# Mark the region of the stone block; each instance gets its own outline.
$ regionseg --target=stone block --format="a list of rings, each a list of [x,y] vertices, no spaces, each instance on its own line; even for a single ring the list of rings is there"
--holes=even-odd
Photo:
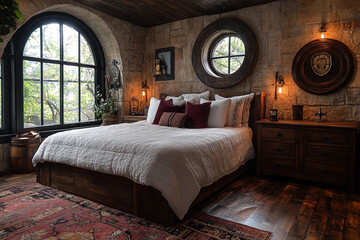
[[[183,59],[183,52],[182,48],[176,47],[174,49],[174,55],[176,56],[174,56],[176,60],[179,59]]]
[[[170,40],[170,45],[178,48],[183,48],[187,46],[187,37],[185,36],[177,36],[175,37],[171,37]]]
[[[350,105],[360,105],[360,88],[348,88],[346,91],[346,103]]]

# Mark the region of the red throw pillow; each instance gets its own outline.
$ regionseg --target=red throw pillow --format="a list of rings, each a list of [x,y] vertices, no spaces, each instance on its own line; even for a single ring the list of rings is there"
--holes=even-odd
[[[160,126],[165,126],[182,128],[184,127],[187,117],[186,113],[167,112],[164,112],[161,117],[159,123]]]
[[[179,106],[175,105],[172,104],[172,100],[161,100],[161,101],[158,108],[157,112],[154,119],[153,124],[158,124],[161,117],[164,112],[173,112],[184,113],[186,108],[185,104]]]
[[[202,104],[187,102],[186,111],[186,113],[188,116],[186,123],[186,127],[189,128],[206,128],[209,126],[207,125],[211,102],[207,102]]]

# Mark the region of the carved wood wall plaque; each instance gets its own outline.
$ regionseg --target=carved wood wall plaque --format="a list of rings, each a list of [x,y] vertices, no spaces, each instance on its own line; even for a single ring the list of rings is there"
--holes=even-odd
[[[315,94],[328,94],[338,90],[346,84],[352,77],[354,69],[354,60],[351,52],[345,44],[333,39],[321,39],[312,41],[302,47],[297,53],[293,61],[292,70],[292,75],[295,82],[301,89],[307,92]]]

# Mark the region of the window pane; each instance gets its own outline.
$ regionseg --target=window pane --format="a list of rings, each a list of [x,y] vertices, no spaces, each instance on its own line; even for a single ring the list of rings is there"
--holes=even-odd
[[[238,70],[242,64],[244,60],[244,57],[234,57],[230,58],[230,74],[231,74]]]
[[[59,60],[60,58],[60,37],[59,24],[48,24],[42,26],[43,34],[43,58],[50,59]]]
[[[231,55],[245,55],[245,47],[243,42],[240,38],[236,37],[231,37]]]
[[[94,77],[95,72],[94,69],[90,68],[81,68],[81,121],[84,121],[95,120],[95,115],[93,106],[94,102],[95,94],[95,86],[94,81],[95,75]]]
[[[40,58],[40,28],[37,28],[30,36],[27,41],[25,46],[23,55],[25,56],[34,57]]]
[[[65,64],[64,69],[64,123],[69,123],[78,122],[79,120],[79,100],[78,75],[78,69],[80,69],[76,66],[66,66]]]
[[[212,55],[214,57],[228,56],[229,54],[229,37],[226,37],[222,39],[215,45]]]
[[[23,80],[24,88],[23,92],[24,96],[24,127],[29,127],[37,125],[41,125],[41,99],[40,66],[40,62],[29,61],[23,60],[23,75],[24,79]]]
[[[43,66],[43,97],[44,101],[43,103],[44,125],[55,124],[60,124],[60,65],[56,64],[44,63]]]
[[[213,59],[212,62],[213,60],[213,65],[217,71],[223,74],[228,74],[228,58],[220,58],[218,59]]]
[[[78,62],[78,32],[72,28],[66,25],[63,25],[63,34],[64,54],[64,61],[74,62]]]
[[[81,57],[80,55],[81,63],[85,64],[94,65],[95,65],[93,56],[92,51],[90,47],[90,46],[85,38],[81,35],[80,36],[80,41]]]

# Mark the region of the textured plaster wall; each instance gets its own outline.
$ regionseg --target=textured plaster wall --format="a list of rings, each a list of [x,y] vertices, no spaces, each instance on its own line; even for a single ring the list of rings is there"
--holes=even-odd
[[[281,0],[264,5],[257,6],[217,15],[205,16],[179,21],[147,29],[146,36],[146,48],[143,71],[143,79],[149,79],[153,96],[158,96],[159,92],[170,92],[174,91],[195,92],[208,90],[220,92],[207,86],[198,79],[193,69],[191,59],[193,45],[198,35],[204,27],[220,18],[230,17],[239,19],[246,23],[254,32],[258,40],[259,50],[258,60],[255,69],[249,77],[236,86],[222,91],[235,92],[239,94],[264,90],[267,94],[267,116],[270,108],[274,107],[279,109],[279,116],[284,119],[292,119],[292,104],[304,104],[304,118],[313,119],[314,112],[322,105],[327,113],[327,120],[359,120],[360,110],[360,76],[359,71],[360,49],[360,1],[356,0]],[[323,20],[327,25],[326,37],[336,39],[346,44],[353,52],[355,63],[355,71],[353,77],[347,85],[335,93],[323,96],[312,95],[301,90],[294,82],[291,75],[291,68],[293,59],[297,51],[304,45],[310,41],[320,38],[318,29]],[[175,81],[155,82],[153,77],[154,55],[154,49],[175,46]],[[274,96],[274,75],[277,70],[284,76],[286,84],[282,94],[275,101]]]
[[[113,94],[117,99],[117,105],[119,109],[118,120],[120,123],[122,121],[121,116],[124,110],[124,89],[131,89],[128,84],[134,81],[140,81],[142,72],[145,35],[145,29],[111,16],[82,4],[74,0],[18,0],[24,19],[18,26],[18,28],[33,16],[42,12],[54,11],[67,13],[80,19],[86,23],[96,34],[103,48],[104,52],[107,72],[111,64],[112,60],[115,59],[119,61],[119,67],[121,71],[122,81],[123,87]],[[0,144],[0,173],[8,170],[9,166],[9,144]],[[14,30],[11,33],[3,37],[4,42],[0,44],[0,59],[8,42],[14,34]],[[129,106],[127,102],[125,106]]]

